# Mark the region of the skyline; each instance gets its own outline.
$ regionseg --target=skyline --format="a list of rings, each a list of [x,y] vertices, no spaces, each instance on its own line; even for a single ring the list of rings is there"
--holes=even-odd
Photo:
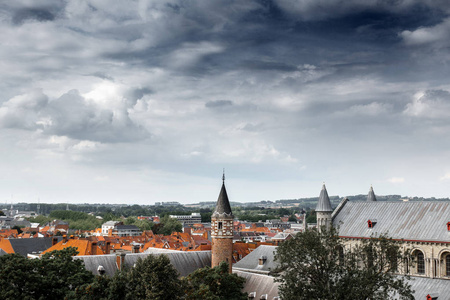
[[[70,1],[48,0],[40,1],[23,0],[0,4],[0,94],[0,201],[56,203],[125,203],[148,204],[171,201],[186,203],[216,201],[220,190],[222,171],[225,167],[227,191],[232,202],[240,202],[317,197],[324,181],[330,194],[343,196],[366,194],[372,184],[376,194],[444,198],[449,197],[450,171],[450,86],[449,77],[450,5],[445,1],[397,0],[361,1],[316,0],[217,1],[110,1],[94,0]]]

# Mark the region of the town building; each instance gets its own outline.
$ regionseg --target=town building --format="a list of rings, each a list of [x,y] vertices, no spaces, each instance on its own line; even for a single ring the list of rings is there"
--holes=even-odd
[[[188,226],[193,227],[194,223],[195,224],[201,223],[201,217],[200,213],[191,213],[191,215],[170,215],[170,218],[172,218],[176,219],[181,222],[183,226]]]

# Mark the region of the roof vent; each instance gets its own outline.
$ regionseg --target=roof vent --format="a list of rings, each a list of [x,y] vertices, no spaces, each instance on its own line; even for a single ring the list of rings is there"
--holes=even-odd
[[[428,300],[438,300],[438,295],[439,297],[438,293],[431,293],[427,295],[426,298]]]
[[[263,294],[262,296],[261,294],[260,300],[267,300],[268,298],[268,294]]]
[[[370,218],[367,222],[368,224],[368,228],[372,228],[376,225],[377,221],[376,219],[372,219],[371,221]]]
[[[256,296],[256,292],[252,292],[248,294],[248,298],[250,299],[254,299]]]
[[[261,256],[259,259],[259,265],[264,265],[265,261],[266,263],[267,257],[265,256]]]
[[[273,300],[279,300],[279,298],[280,297],[277,296],[273,297]]]
[[[106,271],[104,267],[101,265],[99,265],[97,269],[98,274],[102,276],[103,275],[104,275]]]
[[[447,230],[450,231],[450,222],[448,222],[447,225]]]

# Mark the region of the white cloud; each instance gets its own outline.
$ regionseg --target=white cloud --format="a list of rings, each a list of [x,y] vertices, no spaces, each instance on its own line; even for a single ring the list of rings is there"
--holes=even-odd
[[[392,177],[388,179],[388,182],[396,184],[399,183],[404,183],[405,181],[406,180],[402,177]]]
[[[450,173],[446,173],[444,176],[440,177],[440,181],[446,181],[450,180]]]
[[[412,31],[406,30],[400,33],[400,35],[403,39],[406,44],[409,45],[437,44],[448,44],[450,37],[450,18],[446,18],[443,22],[431,27],[421,27],[417,29]]]
[[[404,113],[405,114],[412,117],[425,118],[431,119],[442,118],[446,118],[450,117],[450,92],[443,90],[428,90],[421,93],[417,93],[414,98],[412,102],[408,103],[405,108]]]

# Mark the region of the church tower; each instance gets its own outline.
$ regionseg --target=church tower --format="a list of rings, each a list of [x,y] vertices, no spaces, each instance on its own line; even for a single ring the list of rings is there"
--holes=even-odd
[[[368,194],[367,201],[377,201],[373,190],[373,187],[371,186]]]
[[[224,183],[225,179],[225,175],[222,176],[223,183],[216,205],[215,209],[211,217],[211,226],[212,248],[211,255],[212,267],[218,266],[223,261],[227,262],[229,266],[229,271],[231,274],[232,262],[233,240],[233,221],[234,217],[232,214],[231,208]]]
[[[326,189],[325,184],[323,184],[322,189],[320,193],[319,200],[315,210],[316,210],[317,216],[317,226],[320,232],[322,228],[324,225],[328,230],[332,224],[332,220],[331,215],[333,211],[329,197]]]

